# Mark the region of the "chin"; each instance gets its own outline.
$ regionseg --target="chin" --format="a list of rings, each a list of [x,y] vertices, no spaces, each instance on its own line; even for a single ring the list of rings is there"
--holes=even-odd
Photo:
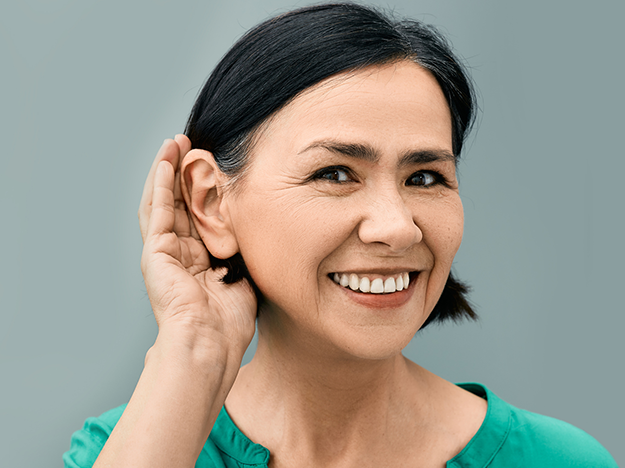
[[[360,330],[351,332],[344,330],[334,341],[334,345],[353,359],[362,360],[379,361],[393,358],[401,354],[403,350],[413,338],[418,329],[413,331],[411,328],[407,333],[407,327],[401,330],[391,329],[384,330],[379,327],[372,327],[367,331]]]

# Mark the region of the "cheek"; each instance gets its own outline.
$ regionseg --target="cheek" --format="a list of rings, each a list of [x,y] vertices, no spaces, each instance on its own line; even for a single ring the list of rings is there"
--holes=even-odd
[[[428,310],[432,310],[443,290],[455,256],[460,246],[462,240],[464,219],[462,205],[458,195],[445,200],[445,204],[439,204],[430,211],[428,216],[422,221],[424,240],[432,254],[434,262],[428,280],[426,303]]]
[[[453,259],[459,248],[463,237],[464,218],[462,205],[459,197],[453,200],[450,200],[446,210],[441,210],[436,228],[436,237],[432,240],[436,245],[438,257],[437,261],[451,266]]]
[[[421,219],[417,219],[417,223],[423,225],[423,230],[424,240],[430,247],[435,258],[435,264],[438,263],[450,266],[462,240],[464,220],[463,209],[461,199],[457,193],[453,193],[440,198],[427,206],[422,208],[423,212]]]
[[[256,196],[239,201],[233,221],[240,250],[252,277],[259,288],[267,298],[281,306],[290,306],[282,302],[286,300],[295,302],[315,300],[319,275],[319,267],[323,260],[335,250],[353,230],[352,221],[346,218],[344,210],[336,207],[336,203],[327,198],[299,196],[296,189],[287,189],[282,191],[265,194],[257,191]]]

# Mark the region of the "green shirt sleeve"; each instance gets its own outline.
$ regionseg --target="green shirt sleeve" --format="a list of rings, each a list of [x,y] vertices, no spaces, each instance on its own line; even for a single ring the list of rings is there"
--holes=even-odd
[[[82,429],[74,433],[71,438],[70,449],[63,456],[64,468],[91,468],[94,464],[99,454],[104,446],[114,427],[122,415],[126,405],[122,405],[103,414],[97,418],[87,418]]]
[[[224,408],[222,408],[209,438],[206,442],[195,464],[196,468],[266,468],[269,460],[269,453],[267,449],[250,441],[234,424]],[[87,418],[83,428],[72,435],[70,448],[63,456],[64,468],[88,468],[92,467],[118,421],[122,415],[126,405],[122,405],[97,417]]]
[[[448,468],[619,468],[607,450],[594,438],[582,430],[562,421],[553,418],[517,408],[502,400],[481,384],[473,383],[465,383],[458,386],[488,400],[488,407],[486,416],[478,432],[460,453],[446,464]]]
[[[503,445],[496,458],[502,466],[515,467],[574,468],[618,468],[616,462],[607,450],[594,438],[583,430],[559,420],[520,409],[514,408],[512,412],[511,429],[507,443]]]

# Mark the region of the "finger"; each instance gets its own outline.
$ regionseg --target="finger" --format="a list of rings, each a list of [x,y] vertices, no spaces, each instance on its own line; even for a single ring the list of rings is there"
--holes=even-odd
[[[179,161],[180,149],[175,141],[171,139],[165,139],[153,162],[144,186],[143,196],[148,199],[151,195],[153,186],[154,175],[159,162],[164,160],[169,161],[176,171]]]
[[[175,230],[179,235],[186,236],[191,236],[197,240],[201,240],[201,239],[196,229],[191,216],[187,209],[186,204],[182,195],[180,180],[181,174],[179,170],[176,171],[176,183],[174,192],[175,198],[175,205],[177,209],[176,216],[176,225]],[[180,163],[185,155],[193,148],[190,140],[185,134],[177,134],[174,139],[178,144],[180,151]]]
[[[146,239],[153,236],[170,233],[173,231],[175,219],[173,190],[174,184],[174,173],[172,165],[167,161],[161,161],[157,166],[154,176],[152,199],[152,209],[147,228],[147,234]]]
[[[190,228],[188,218],[188,212],[186,204],[182,195],[180,183],[180,179],[181,175],[179,170],[175,173],[174,188],[174,199],[175,217],[174,232],[181,237],[188,237],[190,234]]]
[[[182,134],[177,134],[174,138],[180,149],[180,154],[181,158],[188,153],[191,149],[192,145],[190,140],[186,135]]]
[[[161,161],[168,161],[174,168],[177,168],[180,160],[180,153],[178,145],[174,140],[167,139],[160,148],[153,163],[145,183],[138,214],[140,223],[140,229],[144,241],[147,234],[147,230],[152,207],[152,198],[156,168]]]
[[[191,143],[189,139],[186,135],[181,134],[177,134],[174,139],[178,146],[179,157],[178,158],[177,164],[172,164],[176,173],[176,179],[174,189],[174,196],[177,204],[180,202],[184,203],[184,201],[181,190],[180,179],[179,165],[184,157],[191,149]]]
[[[182,194],[181,183],[181,173],[179,169],[175,167],[176,171],[175,177],[174,192],[175,220],[174,230],[180,237],[187,237],[191,235],[191,225],[188,210]],[[184,157],[191,149],[191,143],[188,137],[182,134],[178,134],[174,137],[174,141],[178,144],[179,152],[179,163],[181,163]]]
[[[163,160],[163,155],[168,151],[168,140],[165,140],[161,146],[152,164],[144,185],[144,186],[138,212],[141,233],[144,243],[146,238],[152,203],[152,195],[154,184],[154,179],[156,168],[159,162]]]

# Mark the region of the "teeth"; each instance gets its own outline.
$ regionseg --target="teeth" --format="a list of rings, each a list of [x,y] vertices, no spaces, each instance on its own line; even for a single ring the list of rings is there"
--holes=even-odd
[[[382,294],[383,293],[393,293],[397,291],[401,291],[408,288],[409,282],[409,273],[405,273],[399,274],[395,277],[390,277],[385,279],[379,278],[371,280],[367,276],[359,277],[356,273],[346,274],[333,273],[332,277],[334,282],[346,288],[364,293]]]
[[[349,284],[349,279],[347,275],[346,274],[342,274],[344,275],[341,275],[340,282],[339,284],[344,287],[347,287]]]
[[[354,290],[358,290],[359,288],[360,282],[358,276],[355,274],[351,274],[349,277],[349,285],[350,289]]]
[[[370,291],[371,293],[380,294],[384,292],[384,284],[382,279],[378,278],[375,278],[371,283],[371,287]]]
[[[396,291],[396,286],[395,279],[391,277],[391,278],[386,279],[384,282],[384,292],[387,293],[391,293]]]

